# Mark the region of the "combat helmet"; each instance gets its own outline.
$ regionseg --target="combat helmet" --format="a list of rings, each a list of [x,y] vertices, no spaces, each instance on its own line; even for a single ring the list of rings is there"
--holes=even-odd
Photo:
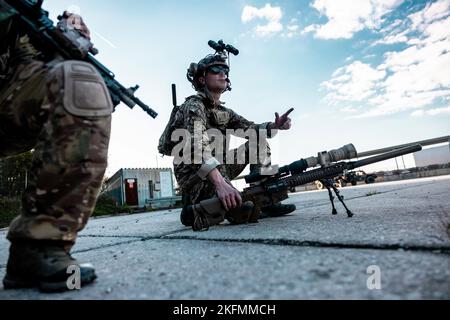
[[[205,77],[208,69],[214,66],[221,66],[226,67],[229,71],[230,67],[229,61],[230,59],[230,53],[238,56],[239,51],[231,45],[225,45],[221,39],[218,43],[213,41],[209,41],[208,43],[210,47],[216,50],[215,54],[211,54],[207,56],[201,60],[197,63],[191,63],[187,72],[187,79],[192,85],[196,91],[204,91],[206,88],[199,81],[200,77]],[[231,91],[231,83],[228,78],[228,85],[226,91]]]

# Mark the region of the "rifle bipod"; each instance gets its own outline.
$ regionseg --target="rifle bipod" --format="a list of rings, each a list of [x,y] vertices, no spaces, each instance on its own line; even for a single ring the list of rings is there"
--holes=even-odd
[[[336,195],[338,199],[342,204],[346,210],[347,214],[349,218],[353,217],[354,215],[348,208],[344,202],[344,198],[340,193],[339,191],[334,184],[334,181],[331,179],[324,179],[319,181],[327,188],[332,206],[332,213],[333,215],[337,215],[337,211],[335,207],[334,202],[335,197],[333,196],[332,189]]]

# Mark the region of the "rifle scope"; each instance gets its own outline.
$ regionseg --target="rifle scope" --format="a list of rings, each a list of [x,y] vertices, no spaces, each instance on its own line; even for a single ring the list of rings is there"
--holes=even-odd
[[[328,152],[324,151],[319,153],[317,157],[312,157],[305,159],[308,163],[308,168],[312,168],[318,166],[318,165],[322,166],[326,166],[333,163],[344,160],[349,160],[357,157],[357,152],[355,146],[352,144],[348,144],[338,149],[332,150]]]
[[[277,175],[290,174],[297,174],[301,173],[305,171],[309,168],[313,168],[319,166],[325,167],[333,163],[338,162],[344,160],[348,160],[352,159],[357,158],[357,152],[355,146],[352,144],[348,144],[341,148],[329,151],[320,152],[317,157],[311,157],[306,159],[302,159],[291,164],[280,168],[279,167]],[[258,182],[270,176],[264,175],[260,172],[256,172],[258,173],[253,173],[244,178],[247,184]]]

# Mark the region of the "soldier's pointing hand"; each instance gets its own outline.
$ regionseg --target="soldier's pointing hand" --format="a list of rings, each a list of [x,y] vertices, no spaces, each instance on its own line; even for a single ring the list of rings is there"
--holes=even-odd
[[[279,113],[275,113],[275,122],[270,125],[270,129],[273,130],[288,130],[291,128],[292,124],[292,120],[289,116],[294,110],[294,108],[292,108],[284,114],[283,114],[280,118]]]

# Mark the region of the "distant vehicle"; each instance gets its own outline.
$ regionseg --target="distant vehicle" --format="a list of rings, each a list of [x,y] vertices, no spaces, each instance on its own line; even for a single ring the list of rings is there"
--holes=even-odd
[[[350,171],[343,175],[336,178],[334,183],[335,187],[340,188],[342,188],[350,184],[353,186],[355,186],[360,182],[364,181],[366,184],[370,184],[375,183],[377,176],[376,174],[368,174],[362,170],[358,170],[354,171]],[[315,183],[318,190],[320,190],[324,189],[324,185],[320,181],[316,181]]]
[[[344,186],[348,184],[352,184],[353,186],[357,185],[358,182],[362,182],[363,180],[366,184],[370,184],[375,183],[377,176],[376,174],[368,174],[362,170],[358,170],[356,171],[350,171],[346,174],[340,177],[341,180],[343,180],[345,185],[342,186]]]

